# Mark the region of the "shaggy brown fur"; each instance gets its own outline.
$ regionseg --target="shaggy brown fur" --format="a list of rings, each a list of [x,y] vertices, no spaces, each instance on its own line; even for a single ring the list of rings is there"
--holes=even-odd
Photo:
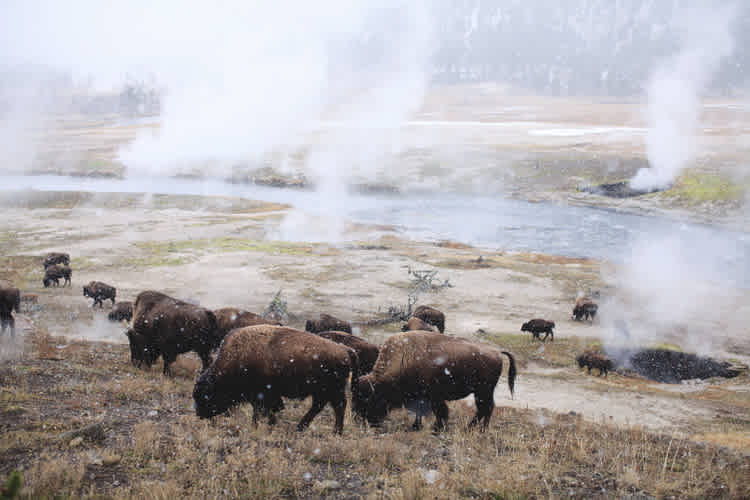
[[[601,353],[593,351],[584,351],[583,353],[576,357],[576,361],[580,369],[586,367],[589,374],[591,369],[595,368],[599,370],[599,377],[603,373],[606,378],[609,370],[614,370],[614,365],[612,361]]]
[[[64,280],[63,287],[66,284],[71,285],[71,280],[72,272],[71,268],[66,265],[57,264],[46,268],[44,277],[43,278],[43,284],[45,288],[49,287],[53,283],[57,286],[59,286],[59,279],[63,278]]]
[[[62,253],[54,252],[46,255],[43,262],[43,265],[45,269],[53,265],[58,264],[70,265],[70,258],[68,253]]]
[[[12,314],[12,311],[20,312],[20,307],[21,295],[19,289],[15,287],[12,283],[4,280],[0,280],[0,334],[4,334],[6,327],[10,329],[11,336],[15,336],[15,320]]]
[[[319,336],[337,343],[345,345],[355,350],[357,354],[359,363],[357,373],[364,374],[369,373],[373,368],[379,354],[379,348],[375,345],[368,342],[361,338],[345,332],[329,331],[316,334]]]
[[[546,341],[547,337],[551,335],[551,340],[554,340],[554,332],[555,324],[554,322],[536,318],[524,323],[521,328],[521,331],[530,332],[534,338]],[[544,339],[541,339],[540,333],[545,333]]]
[[[371,373],[361,377],[352,386],[353,410],[372,425],[380,425],[390,409],[400,407],[414,400],[429,400],[436,419],[433,430],[443,430],[447,424],[448,412],[446,400],[457,400],[474,393],[477,412],[469,427],[481,423],[483,429],[488,426],[494,406],[494,390],[502,371],[502,353],[509,357],[508,384],[512,395],[516,373],[516,365],[513,355],[494,347],[436,333],[415,331],[394,335],[387,339],[380,350],[380,354]],[[415,426],[421,424],[418,418]]]
[[[583,319],[587,319],[593,322],[593,320],[598,310],[598,305],[589,299],[579,299],[576,303],[572,312],[573,318],[577,321],[582,321]]]
[[[350,323],[339,319],[330,315],[322,313],[318,320],[308,320],[305,325],[305,330],[312,333],[318,333],[326,331],[341,331],[349,333],[352,333],[352,328]]]
[[[83,296],[94,299],[92,306],[93,307],[98,303],[102,309],[103,307],[103,300],[111,300],[113,306],[114,306],[116,297],[116,288],[110,285],[97,281],[92,281],[83,287]]]
[[[108,318],[109,320],[115,322],[122,321],[124,320],[129,322],[133,316],[133,303],[129,301],[122,301],[115,304],[110,312],[109,311]]]
[[[432,307],[423,305],[416,308],[412,316],[420,319],[431,325],[435,326],[440,333],[444,333],[445,325],[445,317],[442,312]]]
[[[161,354],[164,363],[163,374],[170,375],[169,367],[179,354],[194,351],[201,357],[204,371],[210,364],[210,352],[219,345],[221,339],[218,335],[216,318],[213,312],[202,307],[184,302],[154,291],[140,292],[134,304],[133,328],[127,332],[131,348],[131,358],[137,366],[144,364],[151,366]]]
[[[218,334],[222,339],[233,329],[264,324],[281,326],[281,324],[272,320],[268,320],[257,314],[231,307],[214,310],[218,327]]]
[[[402,327],[402,332],[411,331],[436,331],[436,328],[417,317],[411,317]]]
[[[353,349],[307,333],[285,327],[266,325],[259,325],[234,330],[227,335],[222,343],[216,359],[209,369],[200,375],[195,385],[193,394],[197,415],[202,418],[209,418],[225,412],[231,407],[242,402],[250,402],[254,408],[253,423],[257,424],[259,414],[267,415],[270,425],[275,424],[275,414],[283,408],[282,398],[303,399],[312,395],[312,406],[298,424],[298,431],[305,429],[326,404],[330,403],[335,413],[335,432],[342,434],[346,400],[345,389],[350,373],[356,375],[357,355]]]

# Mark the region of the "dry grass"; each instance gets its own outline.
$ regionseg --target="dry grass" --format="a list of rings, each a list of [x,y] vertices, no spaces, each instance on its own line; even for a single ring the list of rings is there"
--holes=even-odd
[[[296,432],[295,425],[310,403],[289,401],[276,427],[250,425],[251,409],[245,405],[211,421],[200,421],[192,413],[192,384],[200,364],[192,357],[180,357],[172,379],[161,376],[159,368],[141,372],[130,365],[127,346],[66,341],[42,335],[28,351],[30,357],[4,364],[0,370],[0,428],[0,481],[15,469],[22,469],[24,477],[22,498],[68,497],[111,498],[239,497],[246,498],[475,498],[618,497],[641,493],[658,496],[747,498],[750,493],[748,462],[744,455],[715,445],[651,433],[638,428],[625,429],[587,423],[577,416],[546,414],[540,419],[538,412],[497,408],[489,430],[483,434],[464,430],[473,408],[461,402],[450,403],[452,427],[444,435],[410,431],[411,418],[405,411],[394,411],[381,430],[363,429],[348,419],[343,436],[333,436],[333,413],[327,408],[304,434]],[[104,440],[85,439],[79,445],[59,439],[60,433],[99,422],[107,427]],[[57,353],[61,361],[38,360],[39,346],[66,344]],[[703,435],[698,440],[723,445],[731,436]],[[560,343],[560,353],[577,347]]]

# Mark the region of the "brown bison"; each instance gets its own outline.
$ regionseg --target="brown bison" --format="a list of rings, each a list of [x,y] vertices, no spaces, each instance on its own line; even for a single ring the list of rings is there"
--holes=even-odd
[[[268,320],[257,314],[231,307],[214,310],[218,328],[218,335],[222,338],[233,329],[264,324],[281,326],[281,324],[272,320]]]
[[[342,331],[348,333],[352,333],[352,328],[350,323],[339,319],[330,315],[322,313],[318,320],[307,320],[305,326],[305,330],[312,333],[318,333],[326,331]]]
[[[436,331],[435,327],[429,324],[417,317],[411,317],[402,327],[402,332],[411,331]]]
[[[11,336],[15,336],[15,320],[12,314],[13,310],[20,313],[20,307],[21,295],[19,289],[15,287],[12,283],[4,280],[0,280],[0,334],[4,333],[7,327],[10,329]]]
[[[445,317],[442,312],[432,307],[423,305],[416,308],[412,316],[420,319],[427,323],[436,327],[440,333],[444,333],[445,325]]]
[[[577,321],[582,321],[584,318],[593,322],[593,320],[598,310],[598,305],[589,299],[579,299],[576,303],[573,310],[572,314],[573,318]]]
[[[304,430],[328,402],[335,411],[335,433],[342,434],[346,400],[345,389],[350,373],[357,377],[357,355],[353,349],[310,334],[286,327],[267,325],[257,325],[234,330],[227,335],[223,341],[216,359],[211,366],[198,377],[193,393],[197,415],[201,418],[209,418],[225,412],[231,407],[242,402],[248,402],[254,407],[253,424],[257,423],[260,414],[266,416],[270,425],[275,424],[275,414],[284,408],[282,398],[304,399],[312,395],[312,406],[298,424],[298,430]]]
[[[62,277],[64,280],[63,287],[66,284],[71,285],[72,270],[68,265],[56,264],[46,268],[43,280],[43,284],[45,288],[49,287],[53,283],[57,286],[59,286],[59,281]]]
[[[116,288],[110,285],[97,281],[92,281],[83,287],[83,296],[94,299],[92,306],[93,307],[98,303],[102,309],[103,307],[103,300],[111,300],[113,307],[116,299]]]
[[[603,373],[606,378],[609,370],[614,370],[614,365],[612,361],[601,353],[593,351],[584,351],[583,353],[576,357],[576,361],[580,369],[586,367],[589,374],[591,369],[595,368],[599,370],[599,377]]]
[[[160,355],[164,361],[163,374],[170,375],[170,364],[175,361],[178,354],[193,351],[197,353],[201,359],[204,371],[210,364],[210,352],[219,345],[221,339],[218,335],[217,321],[213,312],[202,307],[184,302],[155,291],[140,292],[134,303],[133,318],[133,328],[127,332],[131,349],[131,360],[138,366],[145,364],[150,367]]]
[[[551,340],[554,340],[554,332],[555,324],[554,322],[536,318],[524,323],[521,328],[521,332],[530,332],[534,338],[544,341],[546,341],[547,337],[551,335]],[[541,333],[545,333],[545,337],[541,339]]]
[[[51,266],[58,264],[70,265],[70,258],[69,254],[65,253],[52,252],[46,255],[44,259],[43,264],[44,268],[46,269]]]
[[[432,332],[406,332],[389,337],[383,345],[372,373],[360,377],[352,386],[353,411],[372,425],[380,425],[390,409],[401,407],[415,401],[428,400],[436,417],[433,429],[437,431],[445,428],[448,417],[447,400],[461,399],[473,393],[477,409],[476,415],[470,423],[471,427],[481,422],[482,430],[488,426],[494,406],[494,390],[502,371],[502,353],[509,357],[508,384],[512,395],[516,374],[516,364],[512,354],[494,347]],[[421,424],[419,415],[414,427]]]
[[[124,320],[129,322],[133,316],[133,303],[129,301],[122,301],[115,304],[110,312],[109,311],[108,318],[109,320],[115,322],[123,321]]]
[[[377,359],[379,352],[379,348],[375,345],[368,342],[361,338],[345,332],[328,331],[316,334],[319,336],[337,343],[345,345],[353,349],[357,354],[359,364],[357,372],[361,374],[369,373],[372,369]]]

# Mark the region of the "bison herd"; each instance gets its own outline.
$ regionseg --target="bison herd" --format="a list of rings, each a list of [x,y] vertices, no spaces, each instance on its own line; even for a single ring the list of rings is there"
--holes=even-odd
[[[116,302],[116,287],[93,280],[82,288],[84,295],[103,308],[103,300],[111,300],[110,321],[133,321],[126,333],[129,343],[131,362],[138,367],[149,367],[162,357],[164,375],[170,375],[170,367],[180,353],[195,352],[203,363],[193,393],[196,414],[201,418],[212,418],[245,401],[253,406],[253,423],[263,416],[272,425],[286,398],[302,399],[312,396],[312,406],[297,425],[299,430],[304,430],[324,407],[330,404],[335,414],[334,432],[342,433],[347,402],[346,387],[350,387],[352,411],[356,419],[374,426],[380,426],[391,409],[417,406],[430,409],[435,416],[433,431],[445,430],[448,419],[447,402],[474,395],[476,413],[469,427],[487,428],[494,408],[494,391],[503,370],[505,356],[508,362],[507,376],[509,391],[513,394],[517,368],[513,354],[490,345],[445,335],[445,314],[429,306],[418,307],[402,328],[402,332],[389,337],[380,347],[352,334],[352,324],[327,314],[305,322],[305,331],[294,329],[250,312],[231,307],[212,310],[151,290],[141,292],[133,302]],[[19,311],[21,293],[10,282],[0,280],[0,318],[3,333],[8,326],[14,335],[13,310]],[[51,253],[44,260],[44,287],[64,279],[70,285],[70,256],[63,253]],[[598,368],[605,376],[612,364],[599,354],[586,351],[576,359],[580,367]],[[553,336],[554,322],[534,318],[521,327],[536,338]],[[590,301],[577,301],[573,314],[575,319],[593,319],[597,305]],[[417,412],[414,428],[421,428],[421,413]]]

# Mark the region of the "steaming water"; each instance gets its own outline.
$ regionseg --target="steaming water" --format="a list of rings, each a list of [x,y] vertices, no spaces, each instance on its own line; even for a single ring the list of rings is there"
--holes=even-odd
[[[711,279],[719,278],[728,285],[750,288],[750,234],[704,225],[678,222],[666,218],[619,213],[611,210],[546,203],[533,203],[496,197],[478,196],[456,193],[424,193],[407,197],[393,196],[347,195],[327,196],[315,192],[228,183],[218,180],[203,180],[163,178],[94,179],[58,176],[2,176],[0,180],[0,190],[35,189],[45,191],[70,191],[171,194],[242,197],[248,199],[291,204],[309,215],[342,218],[357,222],[390,225],[412,239],[429,241],[448,239],[486,248],[537,252],[576,257],[586,257],[619,261],[628,258],[632,241],[645,235],[656,237],[677,231],[683,259],[701,263],[708,241],[713,247],[722,249],[721,256],[711,263]]]

